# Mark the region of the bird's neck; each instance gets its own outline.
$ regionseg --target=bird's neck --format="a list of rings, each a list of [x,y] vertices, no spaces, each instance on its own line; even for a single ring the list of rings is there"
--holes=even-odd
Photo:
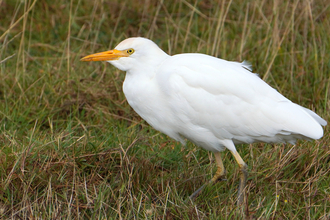
[[[143,78],[154,78],[155,74],[156,74],[159,67],[166,59],[170,57],[170,56],[165,53],[160,56],[148,58],[147,57],[141,61],[137,63],[128,70],[126,72],[127,75],[132,75]]]

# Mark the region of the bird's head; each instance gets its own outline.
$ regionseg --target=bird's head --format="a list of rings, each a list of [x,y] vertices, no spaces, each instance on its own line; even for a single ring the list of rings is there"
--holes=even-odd
[[[134,38],[129,38],[123,41],[116,46],[113,50],[97,53],[83,57],[80,61],[106,61],[110,63],[119,69],[124,71],[128,71],[136,68],[140,69],[150,65],[155,66],[164,60],[168,55],[163,51],[152,41],[148,39],[140,37]]]

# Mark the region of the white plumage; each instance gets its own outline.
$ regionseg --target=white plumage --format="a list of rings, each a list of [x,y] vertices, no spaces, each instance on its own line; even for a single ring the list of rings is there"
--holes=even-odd
[[[320,139],[323,135],[323,129],[321,125],[325,126],[327,122],[310,110],[293,103],[263,81],[255,74],[250,72],[251,68],[248,63],[231,62],[202,54],[193,53],[170,56],[163,51],[153,42],[144,38],[130,38],[121,42],[114,50],[86,56],[81,60],[90,61],[105,60],[121,70],[126,71],[126,76],[123,86],[123,90],[130,106],[145,120],[154,128],[183,143],[187,139],[204,148],[215,153],[222,151],[226,148],[232,152],[240,166],[244,170],[245,164],[236,151],[234,144],[260,142],[274,143],[281,142],[288,142],[294,144],[297,139]],[[222,163],[217,161],[219,170]],[[218,171],[223,176],[225,171]]]

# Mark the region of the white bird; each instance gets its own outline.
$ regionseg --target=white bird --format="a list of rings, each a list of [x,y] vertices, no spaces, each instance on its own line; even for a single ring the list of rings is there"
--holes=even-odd
[[[297,139],[320,139],[323,135],[323,129],[321,125],[325,126],[327,122],[312,111],[290,101],[266,83],[253,73],[249,64],[245,62],[241,63],[228,61],[207,55],[195,53],[180,54],[171,56],[167,54],[149,39],[139,37],[126,39],[116,46],[114,50],[89,55],[80,60],[85,61],[106,61],[123,71],[127,71],[123,86],[123,91],[130,106],[146,121],[155,129],[184,144],[186,139],[207,150],[214,152],[217,165],[216,173],[210,182],[214,182],[225,178],[225,172],[220,153],[226,149],[230,150],[239,165],[241,171],[237,203],[241,204],[244,198],[244,192],[247,176],[247,166],[235,148],[235,144],[260,142],[273,143],[283,143],[287,142],[294,144]],[[196,197],[205,185],[192,194],[191,198]]]

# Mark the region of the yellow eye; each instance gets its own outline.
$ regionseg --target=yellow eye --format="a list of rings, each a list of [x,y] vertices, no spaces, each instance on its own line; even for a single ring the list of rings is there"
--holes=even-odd
[[[134,53],[134,49],[130,48],[132,49],[127,49],[126,52],[130,55]]]

